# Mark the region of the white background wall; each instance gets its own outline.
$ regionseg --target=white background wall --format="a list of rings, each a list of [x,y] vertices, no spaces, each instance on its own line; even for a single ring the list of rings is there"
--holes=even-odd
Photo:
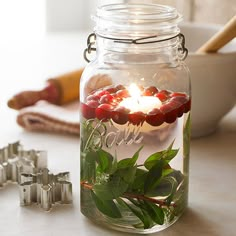
[[[47,30],[50,31],[61,31],[76,30],[80,29],[84,30],[85,29],[92,28],[93,24],[91,19],[91,15],[95,12],[96,7],[101,4],[108,4],[114,2],[122,2],[122,0],[46,0],[46,8]]]
[[[3,40],[26,39],[38,38],[42,37],[45,31],[46,25],[46,20],[45,13],[46,3],[45,5],[46,0],[38,0],[34,1],[30,0],[0,0],[0,42]]]
[[[193,6],[195,10],[193,16],[193,20],[200,22],[212,22],[219,23],[219,24],[227,22],[232,16],[236,14],[236,0],[204,0],[206,1],[199,0],[195,0]]]
[[[88,27],[88,22],[89,3],[91,1],[79,0],[47,0],[46,3],[46,8],[47,30],[50,31],[66,31],[71,30],[82,29]]]
[[[91,13],[95,11],[97,5],[111,3],[115,1],[140,1],[147,2],[148,0],[36,0],[37,1],[27,0],[0,0],[0,32],[1,36],[0,40],[4,39],[15,39],[24,38],[28,39],[41,37],[45,31],[73,31],[82,29],[85,30],[92,30],[93,23],[91,19]],[[236,14],[236,0],[157,0],[150,0],[151,1],[176,6],[183,15],[185,20],[189,20],[201,22],[225,24],[232,16]]]
[[[93,23],[90,18],[91,13],[93,12],[98,4],[103,4],[115,2],[122,0],[46,0],[47,16],[47,29],[50,31],[71,30],[84,29],[92,28]],[[137,2],[137,1],[146,3],[148,1],[175,6],[183,14],[186,21],[192,21],[214,23],[223,24],[227,22],[236,12],[236,0],[169,0],[123,0],[124,1]]]

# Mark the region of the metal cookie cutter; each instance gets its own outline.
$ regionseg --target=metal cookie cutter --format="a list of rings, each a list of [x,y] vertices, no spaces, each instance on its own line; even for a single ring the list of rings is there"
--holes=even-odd
[[[29,173],[37,173],[40,169],[48,167],[47,166],[47,155],[46,151],[39,151],[33,150],[25,151],[19,141],[15,143],[9,144],[9,145],[0,149],[0,187],[2,187],[8,182],[6,181],[10,181],[14,183],[20,183],[20,175],[22,172]]]
[[[72,203],[72,184],[69,180],[69,172],[65,172],[54,175],[50,173],[48,169],[45,168],[36,174],[30,174],[22,173],[21,175],[20,194],[20,202],[21,206],[27,206],[31,205],[35,203],[40,205],[43,210],[47,211],[51,210],[53,204],[57,203],[64,204],[68,204]]]

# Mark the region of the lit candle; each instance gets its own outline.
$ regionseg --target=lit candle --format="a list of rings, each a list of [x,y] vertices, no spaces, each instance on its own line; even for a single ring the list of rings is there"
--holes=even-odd
[[[141,96],[141,92],[139,88],[136,84],[131,84],[128,90],[129,90],[130,97],[125,98],[120,102],[119,107],[124,107],[130,110],[131,113],[138,112],[142,112],[146,114],[156,108],[160,108],[162,104],[162,103],[157,97],[153,96]],[[145,122],[140,126],[133,125],[130,123],[125,125],[121,125],[117,124],[114,121],[114,126],[120,130],[124,130],[128,128],[130,129],[134,128],[134,130],[137,129],[141,132],[144,133],[162,128],[166,126],[166,123],[161,124],[163,125],[157,126],[152,126]]]
[[[160,108],[162,104],[162,103],[157,97],[151,96],[141,96],[141,92],[137,85],[135,84],[131,84],[129,88],[129,92],[131,96],[126,98],[122,101],[120,102],[119,106],[124,107],[128,109],[132,112],[140,112],[140,111],[146,114],[155,108]]]

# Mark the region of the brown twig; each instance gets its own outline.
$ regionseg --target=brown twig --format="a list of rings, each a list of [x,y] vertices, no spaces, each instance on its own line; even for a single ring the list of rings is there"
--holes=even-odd
[[[141,195],[129,193],[125,193],[124,192],[123,197],[128,198],[134,198],[140,200],[144,200],[149,201],[153,203],[157,204],[161,207],[162,206],[167,206],[167,204],[163,201],[156,199],[148,197],[144,195]],[[84,181],[81,182],[81,186],[82,186],[87,189],[92,190],[93,190],[93,186],[92,185],[87,183]],[[176,207],[176,204],[172,203],[174,204],[170,204],[171,206]]]
[[[89,184],[84,181],[82,181],[81,183],[81,187],[82,186],[87,189],[92,190],[93,188],[93,186]]]

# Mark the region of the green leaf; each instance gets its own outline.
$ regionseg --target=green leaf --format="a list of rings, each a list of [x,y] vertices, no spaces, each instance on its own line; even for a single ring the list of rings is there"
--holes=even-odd
[[[146,169],[150,170],[159,160],[163,159],[168,163],[176,156],[179,150],[180,149],[171,149],[173,145],[173,141],[170,146],[169,146],[167,150],[162,150],[164,151],[157,152],[149,156],[144,163],[144,165],[146,168]]]
[[[141,211],[136,207],[134,207],[124,201],[124,202],[126,205],[134,215],[140,219],[143,224],[143,228],[146,229],[150,228],[152,226],[152,222],[147,214],[146,214],[142,211]]]
[[[89,183],[93,183],[95,181],[96,175],[96,159],[97,155],[96,152],[92,152],[84,153],[82,151],[81,156],[81,164],[80,162],[81,168],[81,180],[85,180]]]
[[[147,172],[148,173],[146,170],[140,169],[138,168],[136,171],[136,173],[134,181],[131,187],[132,190],[140,190],[137,192],[142,193],[144,193],[143,188],[144,190],[144,184],[146,180],[147,176]]]
[[[153,203],[146,201],[144,201],[144,203],[146,207],[148,213],[152,220],[156,223],[160,225],[163,225],[164,223],[165,213],[164,215],[163,209],[159,207]]]
[[[115,199],[118,204],[123,208],[126,208],[127,210],[127,207],[123,200],[121,198],[117,198]]]
[[[145,180],[144,187],[144,192],[147,193],[153,189],[157,186],[162,176],[163,162],[164,164],[163,160],[159,160],[149,171],[147,175],[146,182]]]
[[[144,148],[143,147],[142,145],[136,152],[131,159],[135,160],[135,162],[136,162],[139,156],[140,151]]]
[[[108,200],[115,199],[122,196],[123,193],[127,190],[129,185],[125,182],[119,174],[117,172],[112,175],[110,175],[110,179],[107,182],[99,184],[95,184],[93,188],[97,196],[98,196],[103,199]]]
[[[93,187],[93,189],[97,196],[98,196],[103,199],[107,200],[111,200],[116,198],[114,194],[110,189],[110,185],[107,183],[103,183],[105,184],[95,184]],[[118,195],[117,197],[119,197]]]
[[[174,149],[167,151],[164,156],[164,158],[167,162],[168,164],[178,153],[179,149]]]
[[[137,166],[133,166],[135,167],[131,167],[119,169],[117,170],[117,174],[119,174],[124,181],[129,184],[132,184],[135,178],[136,170],[137,170]]]
[[[160,151],[162,152],[157,152],[149,156],[144,163],[144,165],[146,168],[146,169],[150,170],[158,161],[162,159],[165,152],[166,151]]]
[[[113,156],[109,153],[101,149],[98,151],[97,152],[97,157],[96,159],[98,164],[97,168],[100,172],[105,173],[110,173],[110,172],[112,168],[113,160]]]
[[[105,200],[101,199],[92,191],[91,190],[91,195],[93,199],[95,204],[99,211],[108,216],[112,218],[121,218],[122,216],[118,208],[114,202],[115,201],[109,200]]]
[[[162,176],[164,177],[174,172],[174,169],[170,168],[166,169],[163,169]]]
[[[130,158],[125,158],[127,159],[123,159],[118,162],[117,167],[119,169],[130,167],[134,166],[135,163],[134,160],[133,160]]]
[[[133,167],[135,164],[139,156],[139,154],[141,150],[143,147],[144,146],[140,147],[136,153],[134,154],[132,158],[129,158],[123,159],[118,162],[117,168],[120,169],[129,167]]]
[[[144,222],[143,220],[144,225],[144,229],[148,229],[153,227],[154,224],[153,221],[148,212],[147,212],[141,208],[142,214],[143,212]]]
[[[129,197],[127,199],[135,206],[141,209],[141,205],[140,205],[139,201],[133,199]]]
[[[174,143],[175,139],[169,146],[166,151],[163,152],[165,152],[164,155],[164,159],[169,163],[177,154],[179,150],[180,149],[173,149],[172,150],[173,146]]]

